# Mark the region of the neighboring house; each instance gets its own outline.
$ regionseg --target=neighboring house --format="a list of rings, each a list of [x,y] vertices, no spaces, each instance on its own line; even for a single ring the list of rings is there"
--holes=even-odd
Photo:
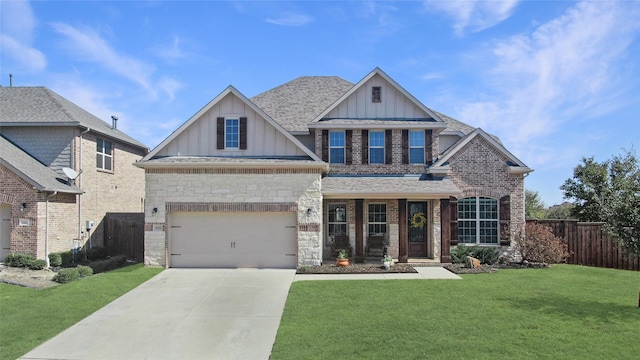
[[[384,250],[403,263],[419,258],[450,263],[450,248],[459,243],[507,248],[514,233],[524,225],[524,177],[532,170],[508,151],[496,137],[427,108],[380,69],[376,68],[355,85],[337,77],[301,77],[249,99],[232,87],[226,89],[181,126],[137,164],[146,174],[145,235],[145,264],[171,267],[293,267],[319,264],[335,256],[333,245],[339,241],[349,242],[355,261],[378,260]]]
[[[144,205],[144,171],[132,165],[148,153],[148,148],[116,128],[116,118],[110,125],[45,87],[0,87],[0,210],[2,217],[0,232],[2,245],[1,260],[9,253],[30,253],[43,260],[47,253],[71,250],[76,247],[103,245],[103,220],[107,212],[142,212]]]

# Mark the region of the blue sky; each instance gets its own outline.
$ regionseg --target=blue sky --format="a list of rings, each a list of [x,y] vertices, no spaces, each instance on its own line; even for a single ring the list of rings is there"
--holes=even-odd
[[[584,156],[602,161],[640,144],[640,1],[334,1],[276,2],[256,1],[0,1],[0,85],[9,86],[9,74],[13,74],[13,86],[46,86],[110,123],[111,114],[119,117],[119,128],[152,148],[230,84],[249,98],[302,75],[335,75],[355,83],[378,66],[427,106],[498,136],[510,151],[535,170],[526,180],[526,188],[537,191],[547,206],[563,202],[560,186]]]

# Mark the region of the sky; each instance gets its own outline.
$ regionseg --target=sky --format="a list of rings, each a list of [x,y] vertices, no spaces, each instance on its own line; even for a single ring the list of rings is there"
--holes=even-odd
[[[640,1],[273,1],[34,1],[0,0],[0,85],[9,87],[9,74],[13,74],[13,86],[46,86],[109,123],[112,115],[119,117],[118,128],[152,149],[230,84],[249,98],[301,76],[337,76],[356,84],[377,66],[428,107],[498,136],[509,151],[534,170],[525,180],[526,189],[537,191],[547,207],[564,201],[560,187],[585,156],[601,162],[632,149],[639,155],[640,133]]]

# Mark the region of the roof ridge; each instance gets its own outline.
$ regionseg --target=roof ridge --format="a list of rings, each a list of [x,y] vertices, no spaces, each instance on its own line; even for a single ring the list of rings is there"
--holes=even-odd
[[[47,95],[66,116],[71,120],[80,123],[79,119],[75,119],[65,106],[62,105],[58,99],[54,96],[52,95],[55,93],[45,86],[41,86]]]

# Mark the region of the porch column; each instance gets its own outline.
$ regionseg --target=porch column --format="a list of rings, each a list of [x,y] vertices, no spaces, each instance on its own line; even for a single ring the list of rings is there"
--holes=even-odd
[[[363,209],[363,199],[355,199],[355,237],[356,235],[355,262],[358,263],[363,263],[364,261],[363,233],[363,218],[364,214]]]
[[[408,235],[407,203],[407,199],[398,199],[398,216],[399,250],[398,263],[408,263]]]

